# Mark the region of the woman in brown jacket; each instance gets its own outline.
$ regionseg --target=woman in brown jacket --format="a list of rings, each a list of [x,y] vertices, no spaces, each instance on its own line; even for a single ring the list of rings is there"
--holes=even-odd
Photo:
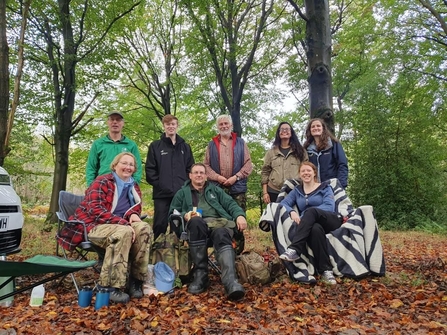
[[[268,150],[264,158],[264,163],[261,172],[261,182],[263,190],[263,201],[267,204],[271,202],[275,202],[283,183],[288,179],[299,179],[299,167],[302,161],[308,161],[308,156],[306,151],[301,144],[294,130],[288,122],[281,122],[278,126],[272,148]]]

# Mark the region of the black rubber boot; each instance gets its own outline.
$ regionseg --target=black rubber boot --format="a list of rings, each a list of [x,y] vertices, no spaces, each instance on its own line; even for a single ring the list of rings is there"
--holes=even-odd
[[[130,277],[129,280],[129,291],[128,291],[130,298],[135,298],[139,299],[143,297],[143,281],[138,280],[132,277]]]
[[[245,291],[243,287],[237,280],[237,276],[235,266],[235,253],[232,246],[223,246],[217,253],[217,258],[218,262],[221,267],[221,279],[225,289],[228,298],[232,300],[238,300],[244,297]]]
[[[192,294],[197,294],[201,293],[205,291],[209,285],[208,270],[208,263],[207,242],[205,239],[200,241],[191,241],[189,244],[191,257],[194,264],[192,272],[193,278],[192,282],[188,285],[188,292]]]

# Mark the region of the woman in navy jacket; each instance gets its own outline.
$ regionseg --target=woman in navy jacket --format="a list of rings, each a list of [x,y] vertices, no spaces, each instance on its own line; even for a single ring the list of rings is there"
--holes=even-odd
[[[313,163],[317,168],[319,181],[324,181],[333,178],[337,178],[345,189],[348,185],[348,164],[346,156],[341,144],[331,133],[322,119],[316,118],[309,121],[305,131],[306,139],[304,146],[308,153],[309,161]]]
[[[309,162],[303,162],[300,166],[299,174],[302,181],[301,185],[294,188],[280,203],[286,210],[290,217],[298,226],[286,251],[279,257],[286,261],[293,261],[298,260],[300,256],[306,249],[306,244],[309,244],[314,254],[316,263],[316,269],[321,275],[323,281],[333,285],[337,283],[334,277],[327,247],[326,234],[340,227],[343,221],[335,211],[335,201],[333,191],[328,181],[321,183],[317,182],[317,171],[315,165]],[[299,212],[294,209],[295,205]]]

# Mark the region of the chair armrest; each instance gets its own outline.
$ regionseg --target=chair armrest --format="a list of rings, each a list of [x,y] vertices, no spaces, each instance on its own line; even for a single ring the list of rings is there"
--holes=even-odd
[[[64,226],[67,225],[75,225],[80,224],[84,227],[83,228],[84,241],[80,243],[92,244],[90,243],[88,239],[88,234],[85,223],[83,221],[75,220],[68,220],[64,214],[65,213],[57,211],[56,214],[58,218],[59,221],[58,226],[58,234],[60,233],[62,226],[61,228],[62,223]]]
[[[186,240],[187,238],[186,230],[183,216],[181,214],[173,213],[168,218],[168,222],[170,223],[170,227],[175,227],[176,231],[175,232],[178,237],[182,240]]]
[[[168,221],[172,223],[177,227],[181,226],[182,224],[184,227],[184,220],[181,214],[171,214],[168,219]]]

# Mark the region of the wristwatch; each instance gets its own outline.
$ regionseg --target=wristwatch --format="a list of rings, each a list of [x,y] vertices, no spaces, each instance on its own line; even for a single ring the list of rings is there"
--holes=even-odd
[[[237,181],[239,181],[241,179],[237,174],[236,177]]]

